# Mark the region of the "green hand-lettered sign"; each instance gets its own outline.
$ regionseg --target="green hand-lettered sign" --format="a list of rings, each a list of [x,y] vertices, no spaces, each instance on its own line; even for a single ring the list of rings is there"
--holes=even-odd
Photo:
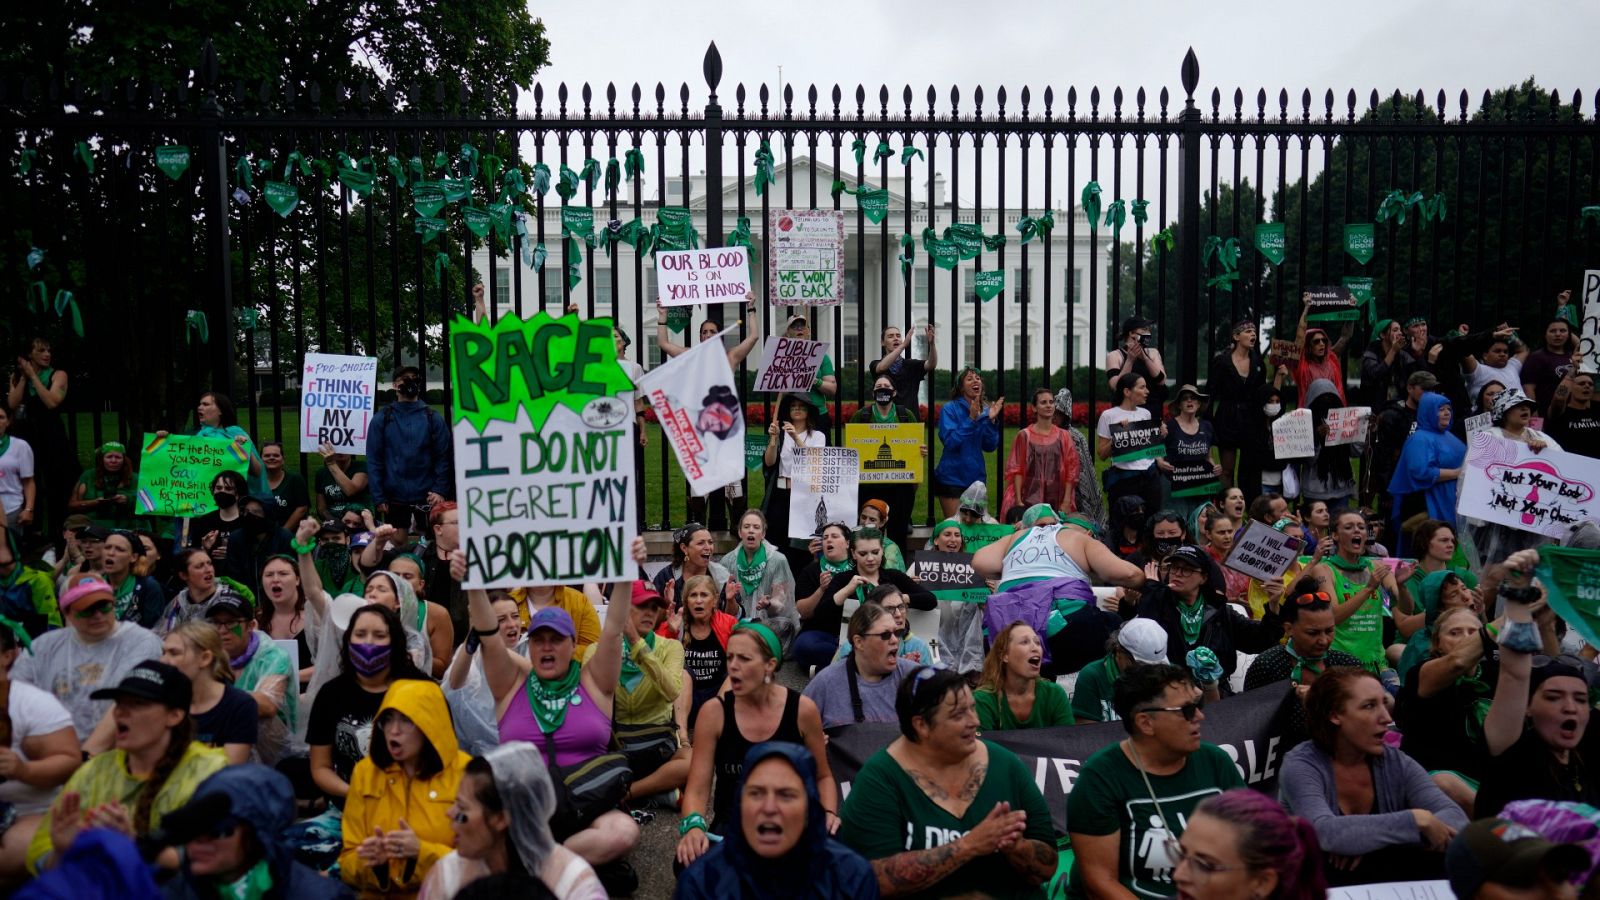
[[[1347,253],[1359,263],[1365,265],[1372,259],[1375,253],[1375,226],[1369,222],[1365,224],[1348,224],[1344,226],[1344,247]]]
[[[558,404],[579,413],[590,400],[631,390],[635,387],[616,360],[611,318],[581,320],[573,313],[557,319],[541,312],[526,320],[509,314],[492,323],[475,323],[458,315],[452,326],[453,423],[465,420],[480,432],[488,421],[516,422],[519,409],[526,407],[532,428],[539,429]]]
[[[246,473],[249,460],[248,452],[235,442],[222,438],[207,438],[173,434],[162,437],[147,432],[143,438],[136,502],[136,514],[153,516],[190,516],[201,515],[216,509],[210,489],[213,479],[223,471]]]
[[[1255,238],[1255,243],[1258,250],[1266,259],[1274,265],[1281,265],[1286,255],[1286,227],[1284,223],[1264,223],[1256,225]]]

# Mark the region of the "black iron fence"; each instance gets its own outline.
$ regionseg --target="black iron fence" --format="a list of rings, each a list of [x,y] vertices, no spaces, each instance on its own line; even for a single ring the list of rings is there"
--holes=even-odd
[[[75,376],[72,425],[80,447],[184,422],[204,385],[238,397],[243,423],[258,440],[294,440],[299,360],[307,350],[378,354],[384,372],[410,362],[445,389],[450,318],[470,311],[471,285],[483,281],[495,315],[577,307],[587,315],[613,315],[636,338],[628,353],[649,364],[654,318],[649,241],[747,242],[765,260],[764,226],[774,208],[843,209],[849,226],[846,304],[813,311],[841,369],[834,423],[866,399],[881,328],[935,325],[939,370],[926,395],[931,421],[959,363],[985,371],[990,395],[1008,397],[1008,420],[1024,422],[1031,388],[1073,385],[1089,410],[1110,393],[1100,369],[1117,321],[1135,313],[1152,319],[1172,382],[1197,381],[1234,320],[1249,315],[1291,334],[1303,287],[1367,275],[1380,314],[1425,314],[1439,326],[1520,317],[1527,331],[1596,258],[1600,221],[1585,224],[1580,209],[1600,201],[1599,110],[1529,84],[1483,95],[1370,94],[1197,92],[1200,69],[1192,51],[1179,67],[1181,94],[1079,90],[766,88],[726,90],[715,44],[704,54],[705,100],[689,88],[533,88],[530,114],[517,96],[472,98],[454,84],[392,84],[380,92],[317,84],[216,84],[216,59],[206,58],[179,91],[65,82],[0,86],[0,109],[13,132],[11,202],[28,213],[8,244],[13,277],[4,318],[13,338],[52,333],[60,360]],[[647,524],[679,520],[683,493],[667,448],[654,445]],[[1344,251],[1344,225],[1374,223],[1372,261],[1360,264]],[[592,208],[595,239],[563,240],[563,212]],[[1255,246],[1257,225],[1281,222],[1284,257],[1275,264]],[[975,234],[983,245],[946,269],[930,251]],[[973,297],[976,271],[1008,272],[998,303]],[[760,303],[762,333],[781,331],[784,309]],[[660,228],[682,206],[692,229]],[[1007,446],[993,460],[996,487]]]

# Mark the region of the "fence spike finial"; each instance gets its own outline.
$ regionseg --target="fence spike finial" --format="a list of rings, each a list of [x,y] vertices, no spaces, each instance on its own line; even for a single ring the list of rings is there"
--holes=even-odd
[[[1182,84],[1186,92],[1188,105],[1193,106],[1194,93],[1198,85],[1200,71],[1198,61],[1193,48],[1190,47],[1185,56],[1180,69],[1180,76]]]

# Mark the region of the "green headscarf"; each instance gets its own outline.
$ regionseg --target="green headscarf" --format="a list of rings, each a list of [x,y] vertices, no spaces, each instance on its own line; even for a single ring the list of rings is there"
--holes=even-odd
[[[1370,341],[1378,341],[1388,326],[1395,321],[1392,319],[1386,318],[1376,322],[1371,333]]]
[[[1045,503],[1038,503],[1028,508],[1022,515],[1021,524],[1023,528],[1032,528],[1041,519],[1047,517],[1060,519],[1057,512]]]
[[[733,627],[734,632],[744,631],[755,635],[767,648],[775,661],[781,664],[782,660],[781,644],[775,633],[766,625],[759,622],[747,620],[738,623]]]

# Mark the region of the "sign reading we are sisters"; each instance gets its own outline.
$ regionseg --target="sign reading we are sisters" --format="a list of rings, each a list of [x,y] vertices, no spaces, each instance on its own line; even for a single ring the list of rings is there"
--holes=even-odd
[[[1600,460],[1546,448],[1536,453],[1526,444],[1501,438],[1485,431],[1472,435],[1459,490],[1459,514],[1555,538],[1561,537],[1572,523],[1600,515],[1596,494],[1600,481]]]

